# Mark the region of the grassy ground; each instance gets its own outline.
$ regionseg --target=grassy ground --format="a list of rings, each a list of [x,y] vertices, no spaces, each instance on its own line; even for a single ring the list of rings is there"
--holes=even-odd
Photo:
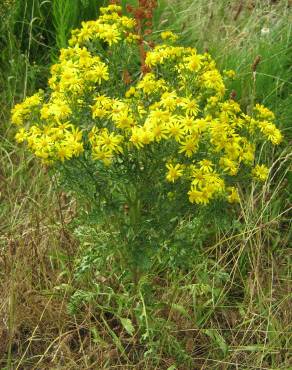
[[[292,104],[292,39],[291,4],[287,1],[231,1],[173,0],[161,5],[157,30],[170,26],[180,33],[184,43],[212,53],[222,69],[235,69],[239,78],[229,87],[248,111],[254,102],[263,102],[276,112],[285,140],[281,147],[272,153],[261,152],[273,167],[273,176],[263,189],[242,189],[243,201],[238,213],[216,225],[196,223],[182,228],[181,232],[191,234],[190,251],[185,255],[164,254],[162,262],[154,262],[150,273],[145,276],[135,291],[122,270],[112,270],[114,255],[104,260],[101,247],[106,245],[110,237],[105,230],[92,230],[73,223],[79,207],[70,195],[56,190],[46,171],[27,153],[13,142],[14,131],[9,122],[9,111],[12,105],[34,90],[44,86],[49,66],[59,46],[63,46],[70,28],[92,15],[93,1],[78,1],[76,7],[66,7],[66,0],[59,1],[70,14],[65,18],[57,7],[49,7],[49,1],[5,1],[2,10],[1,50],[0,209],[0,369],[292,369],[291,284],[291,227],[289,218],[291,185],[289,176]]]

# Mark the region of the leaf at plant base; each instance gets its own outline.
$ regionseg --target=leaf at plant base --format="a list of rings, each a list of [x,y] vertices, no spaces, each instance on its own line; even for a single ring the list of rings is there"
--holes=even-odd
[[[190,319],[191,318],[189,314],[185,308],[181,305],[179,304],[173,303],[171,307],[171,308],[179,313],[184,316]]]
[[[168,370],[177,370],[177,367],[175,365],[171,365],[171,366],[166,369]]]
[[[128,318],[121,318],[120,316],[120,320],[124,328],[128,334],[132,336],[134,334],[135,330],[134,325],[133,327],[132,321]]]
[[[217,344],[222,351],[223,354],[226,355],[228,351],[228,346],[225,340],[217,330],[213,330],[205,329],[203,332],[213,340],[213,342]]]

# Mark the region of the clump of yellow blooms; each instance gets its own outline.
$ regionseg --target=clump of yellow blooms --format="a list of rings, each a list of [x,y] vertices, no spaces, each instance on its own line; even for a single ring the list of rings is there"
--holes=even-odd
[[[98,20],[83,22],[81,28],[73,31],[68,48],[61,50],[58,63],[52,66],[48,93],[40,91],[15,106],[12,111],[12,122],[19,128],[15,138],[19,143],[25,142],[30,150],[46,164],[52,165],[78,157],[96,162],[103,166],[119,166],[121,157],[124,162],[135,156],[139,158],[141,151],[154,158],[159,154],[161,168],[165,173],[165,182],[175,190],[176,183],[186,183],[188,188],[186,195],[191,203],[206,204],[217,198],[224,198],[232,204],[240,201],[237,185],[242,177],[253,176],[256,180],[265,181],[270,170],[262,164],[255,164],[258,144],[266,140],[277,146],[282,141],[282,134],[275,125],[275,116],[270,110],[259,104],[254,107],[253,115],[246,115],[236,101],[224,98],[226,94],[225,79],[235,77],[234,71],[226,71],[221,75],[209,53],[199,54],[195,48],[174,45],[178,37],[170,31],[162,32],[160,36],[164,43],[149,49],[145,57],[146,73],[139,75],[139,63],[137,43],[139,35],[135,33],[135,20],[121,14],[121,6],[111,5],[100,10],[102,14]],[[121,76],[127,68],[132,80],[126,83]]]

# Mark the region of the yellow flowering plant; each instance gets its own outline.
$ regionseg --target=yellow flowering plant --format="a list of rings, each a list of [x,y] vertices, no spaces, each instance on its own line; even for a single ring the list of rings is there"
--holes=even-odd
[[[113,4],[101,9],[99,20],[83,22],[81,28],[73,31],[68,47],[61,50],[58,63],[52,66],[48,90],[38,92],[13,108],[12,121],[17,127],[16,141],[20,143],[25,142],[29,150],[47,166],[55,170],[68,187],[87,199],[92,208],[120,235],[118,245],[134,261],[138,256],[158,247],[161,240],[168,240],[181,220],[193,217],[199,208],[218,203],[222,208],[225,202],[233,204],[241,201],[237,185],[254,180],[266,181],[270,170],[263,164],[257,163],[257,149],[265,141],[277,146],[283,138],[275,123],[275,115],[267,108],[257,103],[251,115],[244,113],[236,101],[226,98],[226,79],[235,77],[232,70],[221,74],[209,53],[199,54],[195,48],[179,46],[177,36],[168,31],[162,33],[154,45],[151,34],[143,39],[138,31],[137,20],[130,16],[122,15],[122,7]]]

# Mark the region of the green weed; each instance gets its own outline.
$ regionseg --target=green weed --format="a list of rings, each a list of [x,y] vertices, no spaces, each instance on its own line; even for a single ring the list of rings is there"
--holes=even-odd
[[[107,228],[94,226],[87,228],[77,222],[81,212],[72,194],[59,192],[39,164],[13,143],[13,131],[8,124],[10,107],[27,94],[43,86],[48,74],[48,69],[58,47],[65,45],[74,17],[77,26],[82,19],[96,18],[96,1],[73,1],[80,7],[69,10],[74,14],[69,22],[56,10],[53,16],[52,1],[7,1],[0,36],[1,50],[0,211],[0,367],[4,369],[169,369],[289,369],[291,365],[292,322],[291,313],[291,219],[291,193],[289,171],[291,152],[287,144],[290,136],[291,98],[291,9],[287,0],[275,2],[265,1],[241,2],[190,0],[183,1],[173,0],[161,5],[154,32],[166,28],[167,22],[179,31],[185,43],[191,43],[201,51],[208,48],[222,69],[235,69],[239,78],[231,83],[238,100],[247,108],[255,101],[260,101],[275,110],[286,141],[277,153],[264,153],[272,167],[272,177],[262,191],[242,189],[243,201],[239,212],[217,223],[204,224],[201,219],[180,225],[173,251],[165,248],[151,261],[150,272],[142,278],[136,290],[127,272],[120,267],[113,268],[113,260],[118,258],[114,252],[107,252],[115,240]],[[253,67],[257,56],[262,56],[257,66]]]

